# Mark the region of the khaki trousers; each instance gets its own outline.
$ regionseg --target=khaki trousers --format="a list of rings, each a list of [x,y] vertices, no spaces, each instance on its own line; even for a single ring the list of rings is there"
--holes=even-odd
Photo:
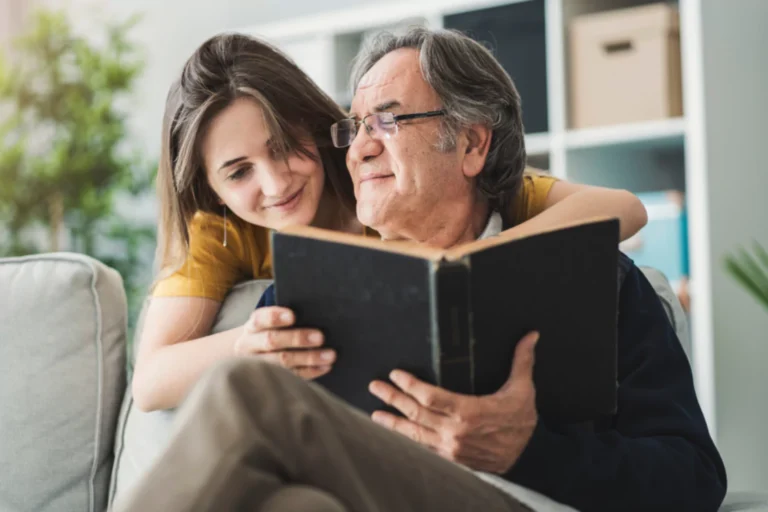
[[[306,382],[284,369],[252,358],[227,361],[207,373],[193,390],[177,414],[174,432],[165,451],[137,484],[117,499],[114,512],[237,511],[421,511],[453,511],[514,512],[531,510],[466,469],[444,459],[406,437],[383,428],[317,385]]]

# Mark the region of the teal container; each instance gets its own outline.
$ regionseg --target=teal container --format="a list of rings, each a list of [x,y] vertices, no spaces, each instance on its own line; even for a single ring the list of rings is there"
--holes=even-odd
[[[688,233],[686,208],[683,194],[677,191],[662,191],[636,194],[648,210],[648,224],[635,235],[620,245],[621,250],[634,261],[637,266],[648,266],[661,271],[674,286],[689,276]]]

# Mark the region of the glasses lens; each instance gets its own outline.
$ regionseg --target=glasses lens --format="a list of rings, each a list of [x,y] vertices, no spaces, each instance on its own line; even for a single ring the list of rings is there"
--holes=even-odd
[[[383,112],[370,116],[368,120],[374,135],[380,138],[388,138],[395,134],[397,129],[397,125],[394,114],[390,112]]]
[[[331,126],[331,135],[333,143],[335,147],[342,148],[350,145],[355,135],[356,127],[354,120],[346,119],[336,123]]]

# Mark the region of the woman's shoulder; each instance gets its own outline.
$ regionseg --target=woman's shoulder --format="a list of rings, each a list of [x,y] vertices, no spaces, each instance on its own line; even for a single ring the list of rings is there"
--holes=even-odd
[[[220,214],[202,211],[198,211],[193,216],[189,224],[190,238],[190,243],[196,234],[199,241],[207,242],[212,239],[219,243],[223,242],[226,231],[228,243],[237,243],[238,240],[244,240],[250,238],[254,238],[259,241],[266,240],[269,236],[269,229],[262,226],[251,224],[232,214],[228,214],[226,218]]]
[[[525,169],[523,173],[523,187],[528,189],[545,187],[549,188],[553,183],[557,181],[557,178],[550,173],[541,169],[528,166]]]
[[[546,203],[549,192],[554,184],[558,179],[545,171],[531,167],[526,167],[522,177],[522,181],[515,199],[511,205],[511,217],[513,226],[526,221],[534,217],[546,209]]]
[[[252,225],[233,215],[228,214],[226,219],[221,215],[209,212],[197,211],[189,222],[189,251],[182,266],[166,277],[158,281],[154,292],[154,296],[199,296],[221,301],[237,282],[253,278],[271,278],[271,259],[268,246],[268,229],[258,226]]]
[[[262,268],[269,258],[269,229],[262,226],[254,225],[247,222],[231,213],[226,216],[204,211],[197,211],[189,223],[190,247],[190,253],[214,251],[218,253],[225,252],[231,254],[245,266],[254,270],[258,276],[269,269]]]

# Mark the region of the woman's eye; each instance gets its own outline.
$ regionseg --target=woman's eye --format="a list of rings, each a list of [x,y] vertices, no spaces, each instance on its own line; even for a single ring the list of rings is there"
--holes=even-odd
[[[246,174],[250,168],[251,167],[243,167],[239,168],[229,175],[227,179],[233,181],[237,181],[243,178]]]

